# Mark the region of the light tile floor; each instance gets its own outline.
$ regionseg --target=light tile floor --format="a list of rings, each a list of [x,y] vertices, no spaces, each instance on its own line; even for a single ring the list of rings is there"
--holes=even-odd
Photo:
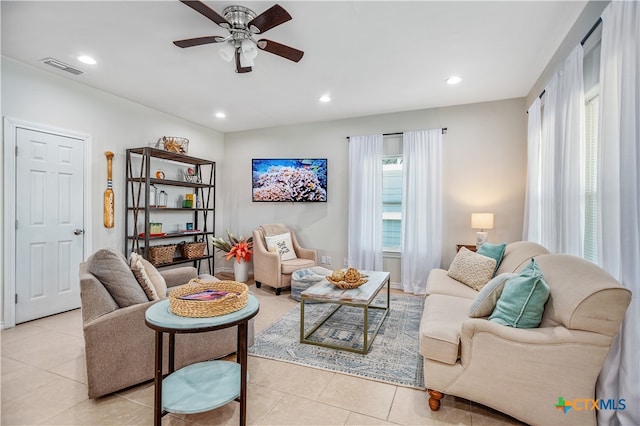
[[[153,419],[153,382],[148,382],[96,400],[90,400],[87,396],[81,317],[80,309],[22,324],[1,332],[1,407],[0,424],[5,425],[150,425]],[[249,357],[250,378],[248,408],[248,423],[254,425],[494,425],[518,424],[515,420],[482,406],[463,399],[446,396],[439,412],[430,412],[426,392],[266,359]],[[260,332],[297,304],[286,292],[277,297],[269,287],[257,289],[252,285],[251,289],[261,302],[260,311],[255,321],[255,332]],[[210,412],[188,415],[165,415],[163,425],[238,425],[238,404],[234,402]]]

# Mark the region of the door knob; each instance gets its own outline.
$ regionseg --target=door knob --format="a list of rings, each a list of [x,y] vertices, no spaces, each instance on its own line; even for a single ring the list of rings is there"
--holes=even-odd
[[[75,229],[74,232],[75,235],[80,235],[84,233],[84,230],[82,229]]]

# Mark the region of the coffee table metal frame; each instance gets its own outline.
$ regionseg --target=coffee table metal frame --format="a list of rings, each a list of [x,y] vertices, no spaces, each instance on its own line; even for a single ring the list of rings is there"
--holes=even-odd
[[[237,326],[237,350],[236,354],[237,362],[240,366],[240,391],[235,400],[240,403],[239,422],[242,426],[246,425],[247,382],[248,321],[257,315],[259,308],[259,302],[254,295],[249,295],[249,304],[241,310],[225,315],[208,318],[188,318],[175,315],[169,311],[169,300],[166,299],[155,304],[148,308],[145,314],[145,324],[155,331],[155,362],[154,391],[154,425],[161,426],[161,417],[173,410],[164,410],[162,405],[162,381],[175,372],[175,333],[199,333]],[[163,333],[169,334],[168,374],[163,376]],[[180,371],[187,371],[192,366],[184,366]],[[207,407],[207,409],[212,409],[225,404]],[[219,363],[222,361],[210,361],[207,363]],[[191,377],[187,380],[193,381]]]
[[[390,309],[390,281],[388,272],[368,272],[362,271],[368,275],[369,282],[355,289],[342,290],[330,283],[325,279],[307,289],[301,293],[300,306],[300,342],[330,348],[363,354],[367,354],[380,328]],[[363,347],[360,349],[308,339],[343,306],[350,306],[363,309]],[[305,331],[305,305],[307,301],[336,304],[337,306],[315,323],[309,331]],[[368,332],[369,309],[383,310],[383,314],[372,333]],[[386,283],[387,289],[386,306],[372,304]]]

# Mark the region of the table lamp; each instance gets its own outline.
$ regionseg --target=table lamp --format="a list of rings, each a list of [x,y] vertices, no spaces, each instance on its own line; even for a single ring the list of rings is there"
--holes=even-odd
[[[484,230],[493,229],[494,225],[494,217],[493,213],[472,213],[471,220],[471,225],[473,229],[481,229],[476,234],[476,247],[479,248],[487,241],[488,235]]]

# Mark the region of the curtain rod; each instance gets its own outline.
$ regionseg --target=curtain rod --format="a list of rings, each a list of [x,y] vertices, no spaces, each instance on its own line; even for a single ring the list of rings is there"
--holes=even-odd
[[[580,45],[584,46],[584,45],[589,38],[597,28],[602,22],[602,18],[600,16],[598,19],[590,29],[580,42]],[[539,96],[540,100],[545,93],[545,90],[543,90]]]
[[[383,133],[383,136],[396,136],[401,135],[405,132],[394,132],[390,133]],[[446,127],[441,129],[442,130],[442,134],[447,134],[447,130],[448,130]],[[350,138],[351,137],[347,136],[346,139],[349,140]]]

